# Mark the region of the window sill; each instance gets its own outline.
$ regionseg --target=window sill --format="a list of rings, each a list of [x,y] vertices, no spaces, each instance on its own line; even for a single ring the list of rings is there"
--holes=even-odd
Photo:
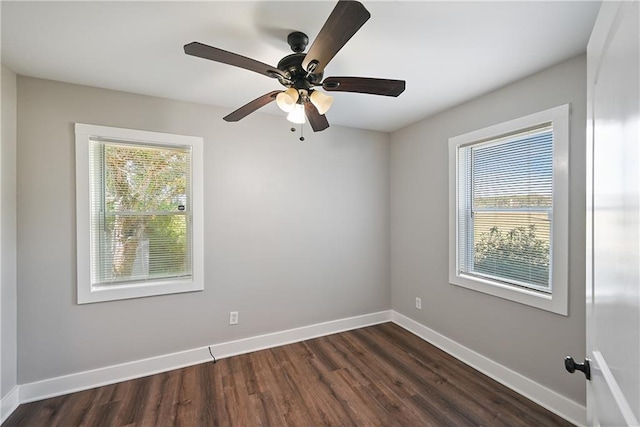
[[[183,280],[161,280],[145,282],[127,282],[111,285],[100,285],[88,287],[80,286],[78,294],[78,303],[81,304],[117,300],[136,298],[178,293],[202,291],[204,289],[203,282],[189,279]]]
[[[498,282],[467,275],[462,274],[458,275],[450,275],[449,280],[450,284],[501,298],[555,313],[565,316],[568,316],[566,298],[561,298],[560,296],[525,288],[518,287]]]

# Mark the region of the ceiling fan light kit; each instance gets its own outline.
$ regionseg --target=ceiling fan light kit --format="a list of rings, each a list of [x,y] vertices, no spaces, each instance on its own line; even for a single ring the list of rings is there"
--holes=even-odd
[[[289,113],[293,110],[299,98],[299,92],[295,88],[291,87],[284,91],[279,93],[276,97],[276,103],[279,108],[283,111]]]
[[[319,114],[324,115],[329,109],[333,103],[333,96],[327,95],[315,89],[310,96],[310,100],[313,105],[318,109]]]
[[[324,68],[337,53],[371,16],[361,2],[350,0],[339,0],[307,53],[303,53],[309,42],[307,35],[298,31],[290,33],[287,38],[287,42],[294,53],[282,58],[276,67],[227,51],[197,42],[193,42],[183,46],[186,54],[223,63],[256,72],[278,80],[286,89],[282,91],[273,91],[259,97],[226,116],[224,120],[229,122],[238,121],[274,100],[281,110],[288,113],[287,119],[293,123],[302,124],[308,120],[314,132],[322,131],[330,126],[325,115],[333,103],[333,97],[315,89],[320,87],[327,91],[335,91],[370,94],[397,97],[405,90],[405,80],[398,80],[358,77],[329,77],[323,80]]]
[[[287,120],[289,121],[296,124],[302,124],[306,123],[305,114],[305,109],[303,104],[301,103],[297,103],[289,114],[288,113]]]

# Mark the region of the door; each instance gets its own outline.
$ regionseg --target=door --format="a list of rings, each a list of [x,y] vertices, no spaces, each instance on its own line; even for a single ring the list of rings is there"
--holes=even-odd
[[[590,426],[624,426],[637,425],[640,418],[640,150],[640,2],[603,2],[588,46],[587,203],[587,352],[591,367],[591,381],[587,382],[587,421]]]

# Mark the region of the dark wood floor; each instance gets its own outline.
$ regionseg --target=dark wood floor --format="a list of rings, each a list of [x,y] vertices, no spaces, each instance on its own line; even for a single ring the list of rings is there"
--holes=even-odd
[[[22,405],[10,416],[3,426],[224,426],[504,426],[567,426],[571,424],[467,366],[394,324],[388,323],[220,360],[216,364],[208,363],[63,396]]]

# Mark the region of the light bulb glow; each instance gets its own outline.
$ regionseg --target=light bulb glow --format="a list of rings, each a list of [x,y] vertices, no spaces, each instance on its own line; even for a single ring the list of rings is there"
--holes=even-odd
[[[326,95],[326,94],[315,89],[310,96],[310,100],[317,110],[319,114],[324,115],[328,111],[331,106],[333,102],[333,96]]]
[[[293,123],[299,124],[303,124],[306,122],[304,105],[300,103],[296,103],[292,111],[288,114],[287,119],[289,121]]]
[[[282,111],[290,113],[294,108],[299,97],[298,91],[294,88],[289,88],[284,91],[279,93],[276,97],[276,103]]]

